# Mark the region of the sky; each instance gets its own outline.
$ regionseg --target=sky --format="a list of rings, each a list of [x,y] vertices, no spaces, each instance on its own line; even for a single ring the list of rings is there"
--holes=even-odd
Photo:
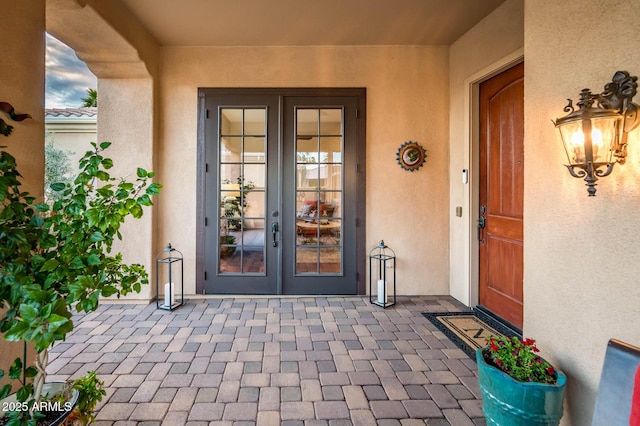
[[[45,108],[79,108],[82,104],[81,98],[86,97],[88,88],[97,89],[97,79],[88,68],[85,63],[78,59],[74,51],[63,43],[59,41],[47,33],[46,38],[46,75],[45,98]]]

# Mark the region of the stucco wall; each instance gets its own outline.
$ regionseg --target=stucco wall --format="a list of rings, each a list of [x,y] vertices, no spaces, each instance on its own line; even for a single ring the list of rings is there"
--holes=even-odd
[[[35,0],[31,2],[16,3],[8,0],[0,0],[0,10],[12,12],[0,14],[0,51],[4,57],[12,60],[3,60],[0,69],[0,101],[12,103],[18,113],[30,113],[33,118],[17,123],[8,119],[4,113],[0,113],[3,120],[14,127],[13,133],[8,138],[0,134],[0,145],[8,146],[7,150],[16,158],[20,171],[23,176],[23,189],[42,199],[44,188],[44,65],[45,54],[44,31],[45,9],[44,0]],[[23,355],[23,343],[11,343],[1,340],[0,345],[0,368],[7,372],[9,366],[15,358]],[[30,350],[29,359],[33,359],[33,354]]]
[[[583,181],[570,176],[564,166],[566,157],[555,129],[550,120],[562,116],[567,97],[576,99],[580,90],[586,87],[601,92],[616,70],[627,70],[633,75],[640,75],[640,53],[629,40],[640,40],[640,0],[583,0],[579,2],[558,2],[554,0],[536,0],[525,3],[525,210],[524,329],[526,335],[535,337],[547,356],[557,363],[568,375],[567,410],[563,424],[590,425],[607,341],[612,336],[640,347],[640,269],[638,236],[640,232],[640,129],[631,134],[627,164],[615,167],[613,174],[600,180],[596,197],[588,197]]]
[[[124,177],[130,181],[135,181],[137,166],[149,171],[155,171],[154,160],[154,135],[155,125],[153,113],[154,107],[153,82],[151,78],[129,79],[111,79],[99,78],[98,83],[98,103],[100,107],[100,116],[97,128],[97,142],[109,141],[113,143],[105,152],[105,156],[114,159],[114,167],[108,171],[114,177]],[[143,217],[139,219],[128,217],[122,228],[123,241],[115,241],[114,252],[121,251],[125,262],[142,264],[149,274],[150,286],[143,286],[140,294],[132,294],[126,298],[133,299],[151,300],[155,294],[154,272],[155,268],[155,254],[162,249],[154,250],[155,235],[153,219],[157,209],[145,207]],[[157,202],[157,198],[153,198],[153,203]]]
[[[448,48],[443,46],[431,47],[384,47],[371,47],[161,48],[159,180],[165,186],[159,200],[158,249],[169,240],[185,254],[185,289],[188,294],[195,291],[195,273],[197,101],[197,87],[367,87],[367,246],[371,247],[382,238],[395,250],[398,257],[398,294],[448,294],[448,109]],[[409,140],[420,142],[428,151],[426,166],[413,173],[401,170],[394,157],[399,146]]]
[[[477,166],[473,160],[473,153],[477,150],[470,132],[473,114],[473,96],[469,87],[475,80],[487,78],[485,74],[495,72],[495,68],[504,65],[500,62],[516,59],[524,44],[524,29],[523,16],[524,0],[508,0],[459,39],[451,45],[450,52],[450,147],[449,161],[450,203],[448,212],[450,243],[450,295],[467,304],[477,304],[477,288],[477,245],[473,239],[473,227],[478,216],[477,207],[472,201],[478,185],[477,176]],[[470,170],[469,184],[464,184],[462,178],[462,169]],[[456,216],[456,210],[458,206],[462,207],[462,217]]]

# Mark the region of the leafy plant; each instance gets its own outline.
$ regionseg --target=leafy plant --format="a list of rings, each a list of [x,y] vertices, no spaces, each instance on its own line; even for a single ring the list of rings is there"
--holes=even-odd
[[[87,97],[83,98],[81,98],[82,103],[82,107],[97,107],[97,90],[95,89],[90,88],[86,89]]]
[[[79,312],[90,312],[97,309],[101,297],[118,296],[141,291],[141,284],[148,284],[148,276],[142,264],[124,264],[121,253],[112,254],[114,239],[122,239],[120,227],[127,217],[140,218],[143,214],[143,208],[152,205],[151,197],[159,193],[161,185],[149,182],[155,174],[138,167],[136,180],[132,182],[111,177],[108,172],[114,162],[102,154],[110,146],[110,142],[92,143],[93,150],[86,153],[79,162],[80,172],[72,184],[54,183],[51,188],[63,194],[51,207],[44,203],[35,203],[35,198],[21,189],[21,178],[15,158],[5,151],[0,149],[0,275],[0,305],[6,308],[0,319],[0,330],[7,341],[23,341],[31,343],[37,352],[35,367],[26,368],[17,396],[19,401],[33,401],[40,404],[48,359],[48,350],[55,342],[63,340],[73,328],[71,309],[75,308]],[[8,372],[11,378],[19,378],[22,362],[18,358]],[[0,399],[12,391],[10,385],[0,389]]]
[[[45,170],[44,174],[45,194],[45,202],[52,203],[61,198],[62,194],[58,191],[54,191],[51,187],[54,183],[72,183],[74,178],[73,171],[69,157],[72,152],[57,147],[54,142],[52,134],[45,145]]]
[[[95,421],[94,411],[96,406],[106,394],[104,387],[104,382],[98,378],[96,371],[89,371],[87,374],[76,379],[72,383],[72,388],[78,390],[79,396],[76,406],[67,422],[73,425],[78,423],[85,426]]]
[[[535,354],[539,352],[534,340],[529,338],[522,340],[516,337],[492,336],[488,342],[488,349],[485,353],[485,358],[495,366],[503,371],[516,380],[521,382],[556,383],[556,371],[546,360]]]

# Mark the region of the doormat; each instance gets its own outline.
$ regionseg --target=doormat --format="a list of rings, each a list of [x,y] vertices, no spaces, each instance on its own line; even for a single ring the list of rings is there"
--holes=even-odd
[[[477,311],[455,312],[438,313],[422,313],[422,315],[432,323],[451,340],[464,352],[471,358],[475,360],[475,350],[486,346],[488,338],[493,335],[516,336],[520,337],[516,332],[485,315],[481,318],[477,315]]]

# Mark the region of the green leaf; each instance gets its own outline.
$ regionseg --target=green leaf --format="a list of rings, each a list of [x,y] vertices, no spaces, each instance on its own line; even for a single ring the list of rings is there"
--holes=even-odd
[[[113,286],[105,286],[101,291],[103,297],[109,297],[117,293],[117,289]]]
[[[80,256],[76,256],[69,265],[70,269],[75,269],[73,270],[81,269],[85,268],[85,265],[81,257]]]
[[[102,263],[100,258],[96,253],[92,254],[87,258],[87,264],[90,265],[99,265]]]
[[[0,390],[0,400],[2,400],[8,396],[11,392],[12,389],[10,384],[5,384]]]
[[[31,218],[30,225],[40,228],[44,223],[44,219],[41,217],[37,215],[35,215]]]
[[[21,305],[19,310],[20,314],[24,321],[29,322],[34,322],[38,316],[38,310],[32,306],[30,305],[22,304],[24,305]]]
[[[105,169],[109,169],[113,167],[113,161],[109,158],[104,158],[102,161],[102,165]]]
[[[142,168],[137,168],[137,175],[140,179],[141,178],[147,177],[148,174],[146,170]]]
[[[152,204],[150,197],[146,194],[143,194],[143,195],[139,197],[137,201],[140,205],[147,206],[151,206]]]
[[[12,364],[11,365],[9,371],[9,378],[13,379],[17,379],[21,377],[20,376],[22,371],[22,362],[20,358],[16,358]]]
[[[49,211],[50,210],[50,206],[48,204],[44,203],[39,203],[34,206],[37,212],[45,213]]]
[[[110,175],[107,173],[103,171],[98,171],[96,174],[96,176],[99,180],[103,181],[107,181],[110,179]]]
[[[91,234],[90,239],[90,241],[93,242],[99,242],[104,240],[104,235],[99,231],[95,231]]]
[[[66,186],[65,184],[60,182],[56,182],[56,183],[51,184],[50,188],[54,191],[60,191],[64,190]]]
[[[105,141],[100,143],[100,149],[104,150],[110,147],[112,143],[110,142]],[[95,148],[95,145],[94,146]]]
[[[137,219],[141,217],[142,217],[143,213],[141,206],[136,204],[137,205],[132,206],[131,209],[131,213],[133,217]]]
[[[160,193],[160,189],[162,188],[162,185],[158,183],[153,183],[149,185],[150,186],[146,189],[146,193],[150,195],[156,195]]]
[[[36,376],[38,372],[38,371],[35,367],[31,366],[25,370],[25,377],[30,378],[32,378]]]
[[[17,395],[17,399],[22,402],[26,401],[31,395],[31,388],[30,386],[26,386],[19,389],[16,394]]]
[[[55,259],[51,259],[44,263],[40,270],[42,272],[51,271],[55,269],[59,264],[59,262]]]
[[[59,315],[55,314],[51,314],[49,318],[49,324],[52,331],[56,330],[64,326],[68,323],[70,322],[70,320]]]

